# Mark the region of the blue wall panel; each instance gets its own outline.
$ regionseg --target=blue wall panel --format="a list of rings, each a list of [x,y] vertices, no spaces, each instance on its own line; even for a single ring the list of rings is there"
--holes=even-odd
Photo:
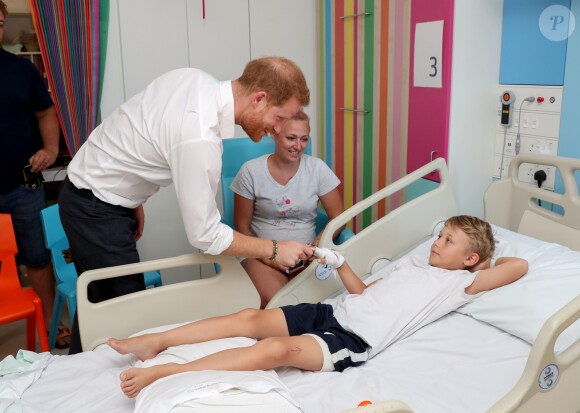
[[[560,127],[560,133],[558,147],[558,155],[565,157],[580,158],[580,128],[579,124],[580,120],[580,33],[578,33],[578,26],[571,35],[568,40],[568,50],[565,71],[562,108]],[[571,10],[573,15],[580,16],[580,1],[573,0]],[[555,187],[555,191],[559,193],[563,193],[563,185],[559,173],[556,177]]]
[[[500,84],[555,85],[563,85],[566,56],[567,42],[566,37],[559,34],[568,32],[568,26],[569,16],[555,9],[556,13],[541,13],[551,6],[564,6],[569,9],[571,0],[505,0],[504,5],[500,75]]]

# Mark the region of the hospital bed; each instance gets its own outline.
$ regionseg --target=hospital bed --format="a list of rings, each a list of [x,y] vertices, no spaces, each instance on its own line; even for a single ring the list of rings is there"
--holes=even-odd
[[[0,411],[32,411],[40,405],[50,412],[50,403],[66,402],[67,409],[92,407],[97,411],[106,411],[173,412],[211,411],[227,412],[321,412],[394,413],[543,412],[576,413],[580,411],[580,321],[580,199],[574,175],[580,168],[580,160],[528,155],[517,157],[511,162],[508,179],[494,182],[485,194],[485,218],[493,224],[498,241],[497,254],[524,256],[530,263],[530,272],[515,283],[489,293],[394,344],[363,365],[340,373],[305,372],[288,368],[267,372],[244,373],[228,372],[185,373],[159,380],[142,391],[135,404],[118,391],[118,373],[136,362],[133,358],[119,355],[103,343],[111,336],[121,338],[144,331],[155,331],[195,319],[231,313],[245,307],[259,307],[258,295],[237,261],[231,257],[194,254],[86,272],[78,281],[78,312],[83,348],[93,350],[76,356],[54,356],[36,361],[35,376],[24,371],[8,392],[0,383]],[[329,223],[320,244],[343,252],[354,271],[368,282],[386,275],[391,264],[407,253],[425,253],[446,218],[458,213],[445,162],[439,158],[350,208]],[[87,284],[94,280],[140,272],[201,264],[218,263],[221,271],[214,277],[155,288],[100,303],[87,301]],[[340,245],[333,244],[330,234],[372,205],[397,193],[432,172],[438,172],[441,183],[436,189],[405,203]],[[268,307],[333,299],[345,291],[337,276],[313,263],[274,297]],[[561,171],[565,194],[556,194],[519,181],[518,167],[529,164],[551,165]],[[211,351],[212,342],[169,349],[152,363],[193,359]],[[253,344],[249,339],[234,338],[214,343],[218,349]],[[373,404],[356,408],[362,400],[371,400]],[[552,211],[551,205],[562,207],[564,214]]]

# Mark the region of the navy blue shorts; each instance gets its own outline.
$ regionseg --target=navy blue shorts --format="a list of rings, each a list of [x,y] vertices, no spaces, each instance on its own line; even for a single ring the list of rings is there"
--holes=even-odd
[[[11,214],[17,244],[18,252],[17,258],[19,263],[31,267],[41,267],[50,263],[50,252],[46,249],[40,211],[46,207],[45,192],[42,186],[36,189],[29,189],[21,186],[16,189],[7,193],[0,194],[0,213],[7,213]]]
[[[344,329],[338,322],[334,316],[332,306],[320,303],[314,304],[303,303],[301,304],[281,307],[286,319],[290,336],[306,335],[312,335],[322,347],[325,358],[322,371],[332,371],[326,368],[330,362],[335,371],[342,372],[345,368],[361,365],[368,359],[369,345],[355,334]],[[328,347],[326,350],[324,344]]]

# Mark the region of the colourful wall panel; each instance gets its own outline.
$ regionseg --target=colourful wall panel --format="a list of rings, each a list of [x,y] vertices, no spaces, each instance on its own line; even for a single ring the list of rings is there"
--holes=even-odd
[[[411,1],[407,0],[320,0],[318,4],[320,33],[320,91],[321,100],[320,113],[320,153],[342,181],[342,190],[347,208],[401,177],[405,174],[406,168],[409,48],[409,33]],[[364,213],[354,222],[353,229],[362,228],[404,201],[404,193]]]

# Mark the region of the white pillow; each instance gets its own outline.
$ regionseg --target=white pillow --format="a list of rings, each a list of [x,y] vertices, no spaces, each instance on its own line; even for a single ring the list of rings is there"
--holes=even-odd
[[[487,292],[472,302],[465,305],[456,311],[497,327],[528,342],[533,344],[541,328],[548,318],[580,294],[580,253],[563,246],[538,240],[498,227],[494,227],[496,238],[498,243],[493,257],[512,256],[528,259],[529,269],[527,274],[512,284]],[[580,338],[580,319],[565,330],[556,341],[555,351],[561,351]]]

